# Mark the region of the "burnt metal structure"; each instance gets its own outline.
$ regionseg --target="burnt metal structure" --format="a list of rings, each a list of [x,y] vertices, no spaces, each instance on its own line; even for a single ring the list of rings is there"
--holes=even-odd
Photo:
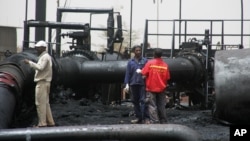
[[[215,57],[215,78],[216,102],[216,110],[215,112],[218,118],[234,124],[249,122],[249,109],[247,109],[249,97],[244,93],[249,89],[242,84],[248,81],[248,70],[247,72],[249,61],[249,49],[245,49],[241,50],[223,51],[218,51]],[[26,58],[36,61],[37,57],[32,50],[27,50],[21,53],[12,55],[0,64],[1,86],[0,84],[1,97],[0,102],[1,104],[0,109],[2,111],[0,118],[0,128],[4,129],[8,128],[14,115],[20,110],[22,102],[30,102],[31,93],[28,92],[34,90],[35,85],[33,81],[34,71],[21,61]],[[67,57],[59,58],[53,60],[54,72],[53,83],[60,84],[70,87],[82,87],[76,84],[86,81],[87,82],[101,82],[108,83],[113,82],[120,83],[123,79],[125,72],[127,61],[91,61],[80,58],[65,56]],[[171,76],[171,81],[186,89],[185,87],[196,86],[203,82],[203,76],[205,73],[204,66],[199,57],[189,53],[174,58],[165,58],[164,60],[169,64]],[[52,139],[57,138],[64,137],[63,133],[65,128],[53,128],[48,131],[43,129],[36,134],[36,130],[30,132],[34,138],[39,137],[43,133],[50,134]],[[6,132],[10,134],[2,134],[3,139],[10,138],[10,139],[26,137],[25,132],[26,129],[14,130],[1,130],[1,134]],[[172,138],[165,132],[160,133],[160,131],[168,130],[166,126],[164,129],[160,128],[158,130],[159,136],[164,136],[167,138]],[[231,85],[234,90],[238,91],[238,93],[234,93],[235,91],[228,89],[227,85]],[[121,135],[129,134],[128,138],[133,138],[129,131]],[[116,134],[115,130],[107,129],[112,134]],[[89,137],[89,134],[85,136],[78,132],[80,137]],[[55,130],[60,131],[57,135],[51,132]],[[229,99],[234,99],[234,103],[228,103]],[[100,128],[97,126],[93,126],[93,127],[96,131]],[[239,105],[242,107],[242,111],[237,110]],[[174,135],[178,136],[179,131],[175,131]],[[144,131],[144,127],[139,127],[137,128]],[[200,49],[197,45],[191,52],[195,49]],[[16,135],[17,136],[7,136],[11,134]],[[183,52],[188,52],[184,48]],[[70,126],[67,130],[68,132],[71,128]],[[242,83],[241,87],[237,86]],[[91,79],[94,77],[99,79]],[[152,132],[150,130],[144,132]],[[86,127],[79,127],[81,129]],[[78,127],[72,127],[73,129]],[[183,132],[182,129],[180,134]],[[69,133],[74,133],[73,131]]]
[[[24,59],[38,61],[38,56],[35,55],[34,50],[28,47],[30,27],[49,27],[49,36],[48,40],[51,44],[51,29],[56,27],[57,31],[56,51],[54,55],[50,43],[49,46],[49,52],[53,57],[53,79],[52,84],[70,87],[77,91],[82,88],[79,84],[86,84],[86,88],[90,87],[89,82],[95,85],[109,83],[122,84],[126,68],[127,60],[100,61],[96,55],[90,51],[91,47],[87,45],[84,47],[80,41],[87,38],[90,30],[100,29],[94,28],[89,24],[63,23],[61,20],[62,12],[97,12],[109,14],[107,29],[101,29],[107,31],[108,35],[108,52],[113,53],[112,46],[115,40],[122,41],[122,33],[114,34],[114,13],[112,9],[98,11],[91,9],[65,8],[58,8],[57,22],[33,21],[25,21],[24,28],[25,32],[24,41],[24,49],[22,53],[15,54],[9,57],[0,64],[0,130],[0,139],[29,139],[34,138],[35,140],[46,134],[45,139],[67,139],[72,137],[71,134],[75,135],[76,139],[94,139],[98,135],[97,139],[125,139],[130,140],[139,139],[148,139],[146,135],[155,135],[149,138],[153,140],[161,138],[176,140],[201,140],[194,131],[186,132],[187,128],[183,126],[175,125],[163,126],[165,125],[150,125],[150,129],[147,125],[138,126],[124,125],[94,126],[65,127],[46,128],[30,130],[28,129],[7,129],[11,123],[13,118],[21,109],[23,103],[28,104],[33,102],[30,98],[33,93],[35,85],[33,81],[34,71],[21,61]],[[171,76],[170,84],[168,90],[174,92],[187,91],[191,93],[193,103],[200,104],[207,108],[208,101],[208,97],[215,89],[216,99],[214,114],[217,118],[233,124],[249,123],[250,115],[249,108],[249,97],[245,94],[250,89],[244,85],[248,80],[248,73],[247,71],[249,62],[248,55],[250,50],[222,51],[212,50],[212,40],[213,32],[211,29],[205,31],[205,38],[202,40],[192,39],[187,42],[186,36],[204,36],[204,34],[175,34],[175,22],[180,20],[174,20],[172,36],[172,48],[169,50],[164,50],[164,61],[169,64]],[[75,50],[62,57],[60,55],[60,36],[66,35],[77,40],[77,43],[71,45]],[[148,37],[147,23],[146,22],[145,37],[143,42],[144,48],[143,53],[146,57],[151,58],[152,50],[147,49]],[[84,31],[68,34],[63,34],[59,31],[64,28],[69,29],[79,29]],[[184,36],[185,41],[180,44],[178,49],[175,48],[175,36]],[[214,36],[221,36],[222,46],[222,50],[224,49],[224,28],[222,28],[222,34]],[[232,85],[231,89],[227,89],[226,85]],[[240,91],[236,95],[233,90]],[[220,20],[223,26],[224,20]],[[118,25],[120,33],[121,25]],[[188,20],[184,22],[186,26]],[[194,22],[200,20],[190,20]],[[234,102],[228,103],[234,99]],[[237,86],[242,83],[241,87]],[[238,110],[239,106],[242,110]],[[226,76],[224,72],[226,69]]]
[[[91,22],[92,14],[108,14],[107,25],[107,27],[105,28],[92,28],[89,30],[94,30],[107,31],[107,44],[108,52],[113,53],[114,44],[113,46],[115,36],[114,14],[115,14],[114,10],[112,8],[104,9],[86,8],[57,8],[57,22],[62,22],[62,17],[63,13],[71,13],[69,12],[78,13],[90,13],[90,28],[91,26]],[[121,17],[118,12],[117,20],[118,18],[117,28],[118,28],[117,32],[116,36],[122,37],[122,32]],[[61,30],[59,27],[57,30],[57,34],[56,39],[59,44],[61,42],[60,33],[61,35]],[[60,46],[58,43],[56,46],[56,51],[57,57],[60,57],[60,50],[61,52]],[[89,42],[89,46],[91,43],[91,39]],[[88,48],[91,49],[91,47]]]
[[[90,43],[90,31],[93,30],[107,31],[108,41],[108,52],[110,53],[102,55],[102,60],[116,60],[121,59],[120,55],[113,52],[113,44],[116,42],[120,43],[123,40],[122,35],[122,24],[121,14],[113,12],[113,9],[103,9],[81,8],[57,8],[57,22],[53,22],[45,21],[44,13],[39,13],[40,11],[36,12],[37,17],[41,17],[42,21],[35,20],[24,21],[24,30],[23,51],[22,53],[13,55],[1,63],[0,71],[1,73],[1,91],[5,94],[1,94],[1,118],[0,128],[7,128],[10,124],[12,119],[18,112],[24,103],[34,103],[27,99],[34,96],[30,95],[34,92],[33,88],[34,84],[32,76],[35,72],[23,64],[22,60],[26,58],[35,61],[37,61],[36,51],[29,47],[30,29],[33,28],[48,29],[48,51],[51,56],[55,57],[53,62],[53,84],[71,87],[77,91],[89,91],[94,87],[100,86],[105,92],[111,85],[115,85],[114,92],[119,92],[121,88],[120,83],[113,84],[113,82],[117,82],[117,78],[120,82],[122,76],[120,77],[111,77],[115,79],[106,79],[112,75],[108,73],[113,73],[112,76],[117,75],[113,65],[119,66],[121,65],[101,62],[97,54],[91,51]],[[105,13],[108,14],[107,28],[101,28],[91,27],[91,23],[83,23],[61,22],[62,12],[81,12],[95,14],[101,14]],[[90,67],[94,67],[90,64],[102,66],[101,70],[107,70],[107,78],[93,79],[96,76],[89,77],[88,72],[82,72],[82,62],[87,61],[85,60],[98,61],[94,63],[89,61]],[[68,36],[73,39],[71,49],[75,49],[74,50],[63,54],[63,58],[59,59],[55,59],[60,57],[61,52],[60,47],[61,36]],[[56,43],[52,43],[52,30],[57,29]],[[79,30],[76,32],[65,34],[61,33],[61,29]],[[117,30],[114,35],[114,14],[117,14]],[[78,84],[86,82],[84,90],[79,90]],[[79,75],[86,76],[86,81],[83,81]],[[56,52],[52,48],[52,44],[56,44]],[[109,81],[98,82],[97,81],[105,79]],[[43,7],[41,11],[45,11],[45,7]],[[88,62],[84,65],[88,67]],[[118,72],[119,75],[124,72]],[[93,69],[89,68],[94,73]],[[101,76],[101,73],[96,75]],[[83,42],[87,40],[89,42]]]
[[[84,82],[93,83],[99,82],[102,83],[122,83],[124,77],[127,61],[128,60],[112,61],[86,60],[86,58],[74,56],[67,56],[53,60],[53,67],[54,74],[53,83],[60,85],[60,84],[77,89],[81,86],[77,85]],[[32,53],[32,50],[26,50],[26,51],[18,54],[14,54],[1,63],[0,67],[1,77],[1,95],[1,111],[6,111],[1,114],[1,128],[7,128],[11,121],[11,118],[14,114],[16,109],[19,109],[22,102],[26,102],[27,97],[30,97],[27,92],[31,86],[34,86],[33,77],[34,72],[21,61],[26,58],[35,61],[37,60],[37,56]],[[204,64],[204,57],[199,53],[200,45],[196,42],[190,42],[185,44],[179,52],[179,56],[175,58],[165,58],[164,60],[169,64],[171,76],[171,82],[175,82],[173,86],[169,86],[181,90],[187,90],[191,88],[199,88],[204,81],[204,77],[206,74],[206,68]],[[225,55],[221,53],[223,51],[218,51],[217,60],[222,60],[224,64],[230,61],[223,61],[228,58],[233,59],[233,63],[242,63],[238,60],[246,60],[244,64],[234,65],[231,65],[240,68],[240,65],[246,70],[245,65],[248,61],[248,53],[246,49],[242,50],[234,50],[229,53],[226,51]],[[223,86],[227,84],[222,84],[219,80],[224,80],[220,77],[226,78],[227,74],[224,76],[218,75],[220,70],[226,70],[219,68],[227,65],[216,65],[218,69],[215,69],[215,77],[218,78],[216,87],[217,104],[216,113],[223,113],[222,111],[226,110],[225,108],[221,109],[221,103],[226,103],[227,99],[223,97],[227,87]],[[242,122],[246,119],[242,117],[236,117],[230,116],[229,122],[236,123]],[[242,100],[246,100],[248,99],[239,97],[238,103]],[[223,81],[225,83],[236,82],[234,81]],[[239,95],[244,95],[245,90],[243,90]],[[246,116],[243,117],[249,117],[248,112],[245,112]],[[218,114],[223,120],[224,115]],[[246,80],[236,79],[240,82]],[[238,73],[237,77],[242,77]],[[228,96],[229,99],[233,94]],[[230,108],[227,110],[234,110]],[[248,106],[244,105],[245,101],[242,106]],[[240,73],[246,72],[244,71]]]
[[[29,48],[29,39],[30,29],[31,27],[38,28],[48,28],[48,40],[50,48],[52,45],[51,38],[52,40],[52,29],[56,29],[57,32],[56,37],[56,43],[52,43],[56,45],[56,49],[54,53],[54,56],[58,58],[61,57],[61,37],[68,36],[73,39],[72,40],[72,47],[69,49],[78,48],[78,46],[86,46],[80,49],[91,50],[91,31],[95,30],[96,31],[106,31],[107,33],[107,52],[111,53],[111,55],[114,51],[114,43],[122,43],[123,39],[122,28],[122,17],[119,12],[114,12],[112,8],[108,9],[103,9],[83,8],[57,8],[57,22],[41,21],[37,20],[33,21],[34,20],[24,21],[24,35],[23,48],[25,49]],[[62,22],[62,16],[64,12],[85,13],[89,13],[90,15],[90,19],[89,23],[80,23],[66,22]],[[92,27],[91,24],[91,19],[93,14],[108,14],[107,22],[107,26],[106,28],[98,27]],[[79,30],[81,30],[76,32],[70,33],[61,33],[62,28],[63,29]],[[117,17],[117,27],[115,28],[114,16],[116,13]],[[76,40],[76,43],[73,41]],[[82,42],[87,42],[88,43],[84,43]],[[52,49],[49,50],[52,51]],[[114,30],[117,29],[116,31]]]
[[[53,45],[51,40],[52,38],[52,29],[60,28],[61,29],[73,29],[85,31],[85,30],[89,30],[89,24],[87,23],[71,23],[63,22],[65,23],[59,22],[41,21],[36,21],[30,20],[32,21],[25,21],[25,25],[24,29],[25,35],[24,33],[23,50],[31,48],[29,46],[30,40],[29,42],[30,34],[30,29],[33,27],[39,27],[48,28],[48,34],[49,32],[48,39],[48,43],[49,41],[48,47],[48,51],[51,56],[52,54],[52,45]],[[59,44],[60,46],[60,43],[56,43],[54,44]]]
[[[49,40],[49,53],[56,58],[54,62],[54,73],[55,78],[53,79],[55,83],[64,85],[68,87],[71,87],[77,91],[79,83],[90,82],[94,85],[109,83],[118,84],[120,88],[123,78],[127,61],[104,61],[99,59],[95,53],[90,51],[91,47],[86,44],[82,44],[81,41],[89,37],[91,30],[113,30],[114,27],[111,28],[111,22],[113,18],[110,14],[114,14],[113,10],[110,9],[106,10],[96,11],[102,13],[108,12],[112,18],[107,20],[108,22],[108,29],[99,29],[91,27],[90,24],[56,22],[26,21],[24,31],[25,30],[24,43],[29,43],[25,39],[29,39],[29,27],[47,27],[49,30],[48,42]],[[214,91],[214,69],[213,71],[214,63],[214,55],[217,50],[212,50],[212,37],[217,36],[205,29],[205,34],[180,34],[184,37],[185,41],[179,45],[179,49],[174,48],[175,44],[175,36],[181,35],[175,33],[175,24],[173,25],[173,34],[168,34],[173,36],[172,37],[173,42],[171,50],[164,50],[165,61],[168,63],[171,70],[171,78],[169,87],[169,91],[174,92],[186,91],[192,99],[193,104],[201,104],[204,108],[208,108],[208,98]],[[30,69],[28,74],[22,71],[27,69],[23,69],[23,64],[19,62],[16,58],[20,58],[24,59],[26,57],[32,56],[31,60],[37,60],[36,56],[29,54],[30,49],[27,44],[24,44],[24,52],[26,56],[19,54],[7,58],[7,64],[16,64],[14,70],[19,73],[12,74],[6,73],[10,71],[2,71],[4,80],[12,80],[10,84],[2,80],[1,81],[11,86],[16,84],[19,90],[15,90],[19,96],[22,92],[23,84],[32,83],[31,79],[27,82],[25,76],[30,74]],[[61,33],[56,36],[67,36],[77,41],[75,45],[72,41],[72,46],[75,50],[64,54],[60,59],[53,51],[51,47],[51,32],[53,28],[55,28],[60,31],[60,29],[79,29],[84,31],[65,34]],[[58,8],[58,21],[60,21],[62,12],[93,12],[97,9],[92,9]],[[144,44],[143,52],[146,57],[151,58],[152,49],[147,49],[145,45],[148,41],[147,36],[155,34],[149,34],[147,28],[148,21],[146,21]],[[119,31],[116,35],[112,34],[112,42],[118,38],[118,41],[122,41],[121,26],[121,17],[119,17],[120,21],[118,25]],[[188,36],[193,36],[191,35],[204,36],[203,40],[197,40],[196,38],[186,41]],[[224,34],[224,28],[222,28],[222,35],[216,35],[221,37],[222,44],[225,36],[236,36],[238,35]],[[13,114],[13,110],[15,106],[9,106],[10,109],[6,117],[11,117]],[[3,127],[9,124],[8,120],[3,115]],[[9,69],[4,61],[2,65],[1,69]],[[20,80],[24,79],[26,83],[22,82],[16,81],[17,77]],[[6,99],[10,98],[13,102],[13,98],[7,96]],[[221,49],[225,49],[224,44],[223,43]],[[247,33],[241,36],[249,36]],[[60,43],[56,41],[56,45],[60,45]],[[225,22],[222,20],[217,20],[220,22]],[[210,20],[211,23],[216,21]],[[172,22],[176,23],[176,19]],[[191,20],[196,22],[199,20]],[[12,65],[11,65],[11,69],[13,69]]]
[[[185,92],[189,95],[192,100],[193,97],[197,101],[202,104],[204,108],[211,108],[213,104],[211,102],[214,98],[215,87],[214,86],[214,64],[215,52],[221,50],[225,50],[232,49],[228,47],[232,47],[238,49],[243,49],[243,40],[250,36],[250,34],[241,32],[244,30],[243,24],[249,23],[250,21],[249,19],[242,19],[241,20],[235,19],[226,19],[228,20],[220,19],[202,19],[204,20],[196,19],[189,19],[167,20],[146,20],[145,25],[143,44],[143,54],[147,57],[152,58],[152,54],[153,50],[148,48],[148,45],[150,37],[158,36],[167,37],[171,37],[169,44],[169,48],[165,49],[163,55],[168,58],[175,58],[182,55],[186,56],[195,55],[203,64],[204,73],[203,76],[203,81],[200,85],[192,86],[183,91],[182,87],[172,87],[175,92],[179,93],[180,91]],[[149,31],[150,23],[160,22],[172,25],[172,30],[166,31],[161,31],[161,34],[157,34],[152,31]],[[232,22],[241,24],[240,33],[232,33],[225,31],[227,24]],[[204,33],[197,33],[197,31],[190,29],[191,24],[201,23],[199,24],[209,26],[205,31],[205,38],[202,39],[201,36],[204,36]],[[234,37],[240,40],[240,43],[229,44],[225,43],[225,39],[230,37]],[[216,38],[220,44],[214,43]],[[218,32],[218,24],[221,30]],[[177,27],[179,23],[179,30]],[[193,102],[189,102],[190,104]]]
[[[92,14],[108,14],[107,23],[107,27],[103,28],[91,27],[91,18],[89,23],[85,23],[63,22],[37,21],[26,21],[24,29],[25,34],[24,35],[24,51],[29,49],[29,40],[30,28],[34,28],[41,27],[48,29],[48,53],[56,58],[65,57],[69,57],[74,58],[74,56],[80,56],[81,60],[120,60],[124,58],[121,53],[114,51],[113,47],[115,43],[119,43],[122,45],[123,40],[122,29],[122,18],[119,12],[113,12],[113,9],[102,9],[80,8],[57,8],[57,21],[61,21],[62,13],[67,12],[86,13],[90,13],[92,18]],[[112,93],[119,93],[121,89],[121,83],[114,83],[104,84],[101,82],[95,82],[91,83],[92,86],[90,86],[90,83],[87,83],[87,88],[83,90],[79,90],[78,92],[83,91],[87,91],[93,93],[101,93],[94,88],[98,87],[102,87],[103,91],[101,94],[102,96],[105,92],[107,96],[103,96],[103,101],[109,102],[115,100],[117,100],[119,96],[116,96]],[[95,30],[107,32],[108,41],[107,45],[106,52],[101,53],[99,54],[95,52],[91,51],[91,31]],[[72,38],[71,46],[69,46],[70,51],[65,52],[61,52],[61,38],[67,37]],[[56,37],[56,41],[54,44],[52,41],[52,29],[56,29],[57,33]],[[65,33],[61,33],[61,29],[74,30],[78,30],[71,32]],[[114,23],[114,15],[117,15],[117,29],[115,28]],[[53,49],[52,45],[56,46],[55,50]],[[111,92],[110,87],[113,87],[112,91]],[[77,85],[80,83],[75,83],[73,84]],[[92,87],[94,90],[90,90]],[[109,96],[109,99],[105,98]]]
[[[55,58],[53,62],[53,78],[52,83],[56,85],[61,85],[72,88],[77,91],[78,89],[82,88],[81,85],[85,85],[86,89],[92,83],[96,85],[100,83],[118,83],[118,84],[122,83],[124,78],[127,62],[127,60],[109,61],[91,60],[87,60],[84,57],[70,56],[59,58]],[[21,104],[22,103],[32,103],[31,99],[28,99],[34,94],[27,91],[34,91],[34,87],[35,85],[33,81],[34,71],[21,61],[26,58],[34,61],[38,61],[38,57],[34,54],[33,50],[27,50],[21,53],[14,54],[8,58],[0,64],[0,70],[1,74],[5,79],[1,81],[3,83],[0,88],[0,90],[5,91],[13,90],[7,95],[3,92],[4,97],[0,99],[1,107],[0,107],[3,112],[1,117],[0,124],[0,128],[7,128],[11,122],[11,118],[15,113],[15,109],[20,109],[21,105],[15,106],[15,103]],[[198,84],[202,81],[201,76],[196,74],[195,72],[202,72],[201,64],[195,57],[189,56],[191,57],[181,57],[174,59],[166,58],[165,60],[169,65],[171,72],[171,79],[175,82],[183,84],[183,90],[185,85],[194,85]],[[7,103],[6,101],[11,101]]]

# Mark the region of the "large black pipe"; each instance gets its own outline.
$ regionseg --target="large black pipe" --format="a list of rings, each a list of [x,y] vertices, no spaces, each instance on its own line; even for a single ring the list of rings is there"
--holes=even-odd
[[[61,84],[70,87],[80,87],[83,82],[87,83],[92,82],[96,82],[111,83],[113,82],[118,83],[122,83],[124,78],[127,62],[128,61],[86,61],[80,57],[77,58],[66,57],[55,60],[53,66],[54,75],[53,80],[57,84]],[[0,103],[3,103],[0,108],[7,112],[2,113],[1,117],[3,118],[0,122],[0,128],[4,128],[8,127],[9,123],[9,119],[3,117],[11,117],[14,111],[10,110],[6,111],[7,107],[11,107],[9,104],[17,102],[18,103],[20,99],[13,100],[12,96],[15,95],[15,96],[24,97],[25,93],[24,92],[25,88],[30,88],[34,87],[33,77],[34,75],[34,70],[33,70],[21,61],[26,58],[37,62],[37,56],[27,50],[27,52],[23,52],[18,54],[13,55],[5,60],[0,66],[0,73],[4,73],[6,72],[10,73],[13,78],[16,82],[16,90],[11,94],[0,99]],[[186,81],[193,82],[194,80],[198,80],[199,75],[194,73],[200,71],[200,67],[198,63],[194,61],[195,59],[191,57],[186,58],[166,59],[165,60],[169,65],[171,73],[171,79],[177,82],[182,82]],[[0,91],[7,91],[8,88],[4,87],[0,87]],[[5,103],[10,99],[12,99],[10,103]],[[1,92],[0,95],[4,95]]]
[[[118,83],[122,83],[124,79],[127,64],[128,60],[112,61],[84,61],[78,58],[78,62],[70,57],[64,57],[66,58],[57,59],[58,65],[58,71],[57,75],[59,82],[65,85],[70,86],[74,86],[84,82],[91,82]],[[192,56],[187,57],[183,57],[172,59],[164,59],[169,65],[171,76],[171,80],[176,83],[181,82],[196,83],[200,81],[203,75],[203,69],[202,65],[198,59]]]
[[[113,8],[89,8],[73,7],[67,7],[69,8],[65,7],[60,7],[58,8],[57,9],[57,13],[59,14],[63,14],[61,13],[66,12],[81,13],[108,13],[113,12]],[[60,19],[63,17],[59,16],[57,17]]]
[[[9,128],[7,127],[11,124],[16,104],[16,100],[15,96],[11,90],[10,90],[9,86],[4,83],[0,82],[0,128]]]
[[[249,85],[250,83],[250,49],[243,49],[239,50],[235,50],[217,51],[215,55],[215,68],[214,70],[216,102],[215,116],[222,121],[227,122],[230,124],[250,124],[250,93],[249,95],[250,89]]]
[[[4,141],[13,140],[17,141],[24,140],[30,140],[34,141],[41,140],[52,141],[56,140],[65,141],[72,141],[93,140],[119,140],[132,141],[137,140],[156,141],[154,140],[161,141],[169,140],[174,141],[201,141],[201,136],[197,132],[190,128],[185,126],[175,124],[171,124],[163,125],[165,124],[137,125],[128,125],[122,124],[124,125],[98,125],[76,126],[41,128],[33,129],[35,128],[11,129],[0,130],[0,140],[6,140]]]
[[[65,22],[61,22],[45,21],[27,21],[26,24],[27,22],[27,27],[46,27],[55,28],[70,29],[84,29],[82,30],[86,29],[86,25],[87,27],[89,26],[88,23],[79,23]]]
[[[186,55],[188,56],[184,56],[172,59],[164,59],[164,60],[169,66],[170,73],[171,75],[171,79],[170,81],[177,83],[190,83],[196,84],[201,82],[203,78],[204,72],[204,67],[200,60],[196,57],[192,55]]]
[[[15,54],[11,56],[4,61],[0,64],[0,129],[3,128],[8,128],[11,123],[14,113],[19,107],[22,100],[23,96],[25,96],[25,87],[29,87],[29,88],[34,86],[33,78],[32,74],[33,75],[34,71],[32,70],[21,61],[25,58],[35,61],[38,57],[30,53],[21,53],[19,54]]]

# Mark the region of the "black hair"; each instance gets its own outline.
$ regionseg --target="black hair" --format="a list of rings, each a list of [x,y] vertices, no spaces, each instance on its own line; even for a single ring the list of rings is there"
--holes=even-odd
[[[160,58],[162,55],[162,49],[160,48],[155,48],[154,51],[154,57],[156,58]]]
[[[142,49],[142,46],[140,45],[135,45],[134,47],[133,45],[132,51],[134,52],[136,48],[138,48]]]

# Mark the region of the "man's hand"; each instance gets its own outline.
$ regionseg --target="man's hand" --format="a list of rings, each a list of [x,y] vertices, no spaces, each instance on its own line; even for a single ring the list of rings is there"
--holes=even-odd
[[[130,85],[126,84],[125,88],[124,88],[127,93],[129,92],[129,86]]]
[[[137,69],[136,71],[137,73],[141,73],[141,69]]]
[[[23,63],[29,64],[29,60],[27,59],[22,60],[25,62]]]

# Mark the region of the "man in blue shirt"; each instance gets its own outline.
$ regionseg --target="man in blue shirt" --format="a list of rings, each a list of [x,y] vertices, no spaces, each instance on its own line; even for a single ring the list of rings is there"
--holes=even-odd
[[[145,104],[145,80],[141,77],[143,76],[135,71],[138,69],[142,69],[146,63],[147,61],[147,59],[143,57],[142,56],[142,47],[138,45],[137,45],[133,47],[132,50],[134,53],[134,57],[131,59],[129,61],[127,65],[125,77],[124,82],[126,85],[125,90],[129,92],[129,88],[132,95],[132,99],[134,106],[134,110],[136,118],[137,119],[130,121],[133,123],[148,123],[149,121],[149,119],[147,107]]]

